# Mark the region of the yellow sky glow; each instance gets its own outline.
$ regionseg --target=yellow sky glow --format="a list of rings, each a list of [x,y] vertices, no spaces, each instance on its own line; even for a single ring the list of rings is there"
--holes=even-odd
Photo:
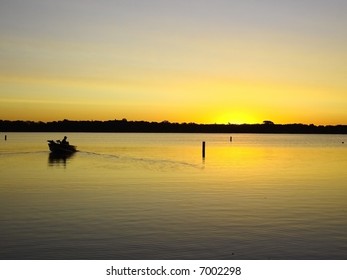
[[[139,7],[116,3],[106,5],[77,3],[68,10],[64,9],[68,2],[62,1],[57,4],[41,5],[31,1],[36,8],[28,9],[8,3],[2,7],[0,14],[0,77],[0,119],[22,119],[47,121],[61,119],[120,119],[158,121],[210,123],[259,123],[269,119],[277,123],[347,124],[347,82],[346,75],[347,55],[345,51],[347,44],[344,25],[347,21],[340,11],[339,3],[334,0],[328,5],[315,3],[314,7],[304,3],[296,5],[283,2],[256,4],[257,10],[243,4],[208,1],[198,8],[190,1],[165,4],[150,0],[148,6]],[[86,17],[93,10],[103,12],[104,16]],[[195,13],[186,13],[185,6],[195,6]],[[15,21],[10,15],[15,11],[22,16]],[[327,13],[321,14],[321,9]]]

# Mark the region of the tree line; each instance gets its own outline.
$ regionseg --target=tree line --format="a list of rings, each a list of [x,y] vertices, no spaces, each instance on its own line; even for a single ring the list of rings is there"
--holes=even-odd
[[[173,123],[168,121],[156,122],[143,121],[113,120],[102,121],[94,120],[66,120],[43,122],[27,121],[19,120],[15,121],[5,120],[0,120],[0,131],[3,132],[121,132],[166,133],[286,133],[309,134],[347,134],[347,125],[320,125],[295,123],[293,124],[276,124],[271,121],[265,121],[260,124],[208,124],[186,123]]]

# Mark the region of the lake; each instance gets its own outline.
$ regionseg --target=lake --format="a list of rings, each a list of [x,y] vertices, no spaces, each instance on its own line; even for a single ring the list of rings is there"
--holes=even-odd
[[[63,133],[7,133],[7,142],[1,133],[0,143],[0,259],[227,259],[347,259],[347,135],[339,135],[179,134],[103,133],[67,133],[70,143],[78,146],[79,152],[69,157],[57,157],[50,155],[46,140],[63,138]],[[206,141],[206,157],[202,159],[202,141]]]

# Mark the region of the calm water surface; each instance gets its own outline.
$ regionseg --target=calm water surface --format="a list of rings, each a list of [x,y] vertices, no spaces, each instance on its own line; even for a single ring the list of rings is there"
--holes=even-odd
[[[207,134],[135,134],[69,133],[69,142],[78,146],[79,152],[68,158],[52,157],[48,150],[46,139],[60,139],[65,135],[53,133],[8,133],[8,140],[4,142],[4,134],[0,135],[0,259],[347,259],[347,140],[345,135],[301,135]],[[206,159],[201,158],[201,141],[206,141]],[[233,142],[228,141],[233,135]]]

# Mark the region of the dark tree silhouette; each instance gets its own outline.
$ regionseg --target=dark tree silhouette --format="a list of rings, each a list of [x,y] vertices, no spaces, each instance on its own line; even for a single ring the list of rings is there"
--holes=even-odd
[[[308,125],[304,124],[275,124],[271,121],[265,121],[261,124],[243,124],[239,125],[233,124],[207,124],[185,123],[172,123],[166,120],[159,122],[137,121],[129,121],[125,119],[119,120],[97,121],[74,121],[65,119],[61,121],[43,122],[24,121],[18,120],[19,121],[0,120],[0,131],[3,132],[137,132],[188,133],[288,133],[317,134],[347,134],[347,125],[325,126],[317,126],[313,124]]]

